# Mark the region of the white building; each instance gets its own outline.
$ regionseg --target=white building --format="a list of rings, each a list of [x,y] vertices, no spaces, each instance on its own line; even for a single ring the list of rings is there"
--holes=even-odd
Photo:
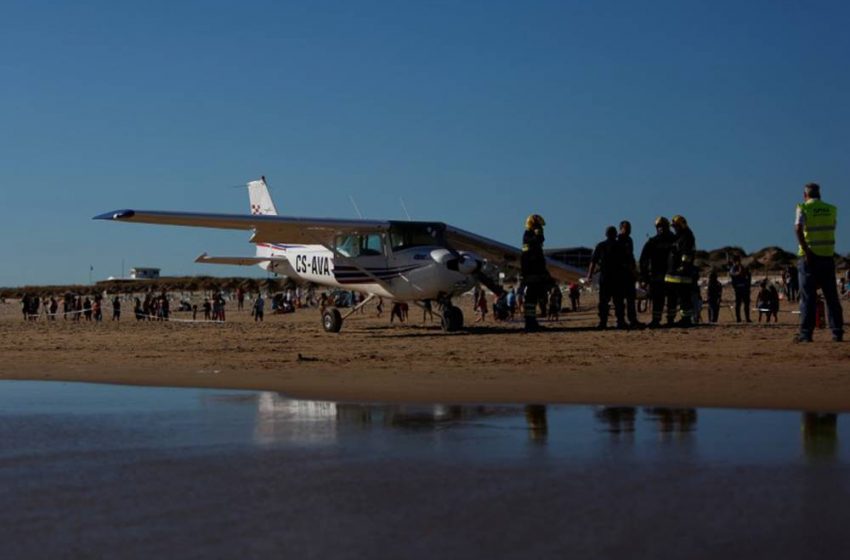
[[[160,277],[160,268],[135,267],[130,269],[130,279],[156,279]]]

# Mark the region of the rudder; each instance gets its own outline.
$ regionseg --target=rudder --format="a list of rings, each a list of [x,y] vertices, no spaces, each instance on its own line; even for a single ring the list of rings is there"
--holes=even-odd
[[[261,179],[249,182],[248,186],[251,214],[256,215],[277,215],[278,213],[270,195],[264,176]]]

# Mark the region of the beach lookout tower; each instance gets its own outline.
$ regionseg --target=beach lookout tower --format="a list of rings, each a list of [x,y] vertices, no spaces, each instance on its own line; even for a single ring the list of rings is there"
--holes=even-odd
[[[135,267],[130,269],[130,278],[138,280],[143,279],[158,279],[160,276],[160,268],[139,267]]]

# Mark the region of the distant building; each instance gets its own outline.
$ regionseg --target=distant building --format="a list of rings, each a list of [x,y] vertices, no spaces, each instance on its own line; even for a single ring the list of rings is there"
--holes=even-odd
[[[159,279],[161,269],[157,268],[135,267],[130,269],[130,278],[139,280],[140,279]]]
[[[592,254],[592,249],[585,247],[570,247],[566,248],[555,248],[544,251],[546,256],[562,263],[585,270],[589,268]]]

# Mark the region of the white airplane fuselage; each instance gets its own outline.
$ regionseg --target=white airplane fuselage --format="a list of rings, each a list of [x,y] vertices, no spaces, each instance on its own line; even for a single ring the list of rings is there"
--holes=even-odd
[[[458,256],[442,246],[417,246],[394,251],[386,250],[381,254],[352,257],[337,254],[321,245],[294,245],[271,243],[258,244],[258,254],[270,257],[269,261],[259,265],[264,269],[302,281],[327,287],[357,291],[399,301],[413,301],[432,300],[459,295],[471,289],[477,283],[472,276],[459,270],[452,270],[448,264]],[[461,253],[461,260],[475,258],[471,253]]]

